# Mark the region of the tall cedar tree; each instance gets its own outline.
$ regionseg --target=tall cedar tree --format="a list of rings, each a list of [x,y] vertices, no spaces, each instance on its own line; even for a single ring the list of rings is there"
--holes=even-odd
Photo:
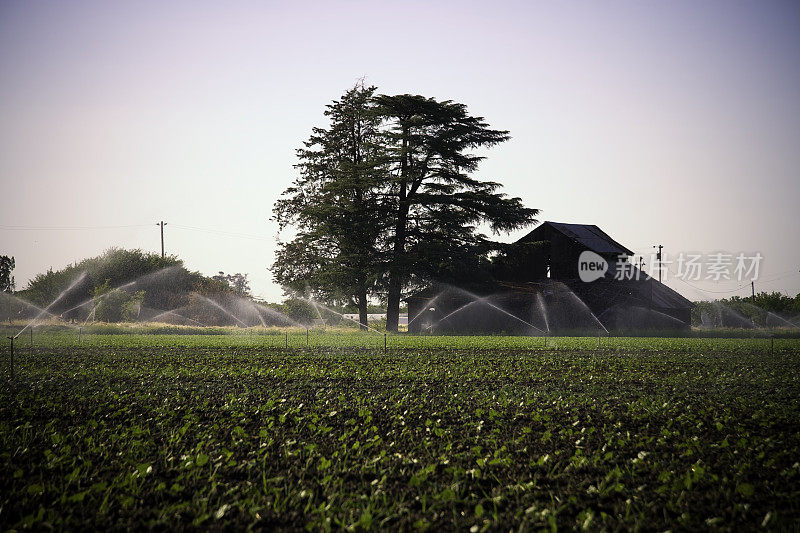
[[[387,133],[391,163],[392,232],[387,301],[387,331],[398,331],[399,306],[403,289],[415,276],[440,277],[456,265],[467,266],[497,245],[476,230],[479,223],[487,223],[494,233],[511,231],[534,223],[538,210],[524,207],[519,198],[510,198],[497,191],[501,184],[489,181],[478,181],[470,176],[483,158],[467,151],[492,146],[509,139],[509,132],[491,129],[482,117],[473,117],[467,114],[466,106],[450,101],[438,101],[418,95],[403,94],[394,96],[380,95],[375,99]]]
[[[385,232],[385,199],[380,193],[381,184],[386,180],[386,159],[383,155],[380,126],[381,118],[375,114],[373,96],[376,88],[358,84],[326,108],[325,115],[331,120],[328,128],[315,128],[304,148],[297,151],[300,163],[295,166],[301,174],[277,202],[273,210],[273,216],[282,231],[288,224],[297,228],[297,235],[289,242],[280,242],[272,272],[276,281],[286,287],[304,292],[309,289],[314,296],[330,301],[355,300],[359,310],[359,319],[363,330],[367,323],[368,295],[373,292],[381,258],[378,247]]]
[[[4,256],[0,256],[0,291],[10,293],[14,293],[15,281],[12,273],[15,267],[15,261],[14,257]]]

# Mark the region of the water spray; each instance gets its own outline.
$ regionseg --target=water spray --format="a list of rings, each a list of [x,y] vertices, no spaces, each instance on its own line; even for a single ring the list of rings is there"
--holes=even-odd
[[[321,313],[319,311],[318,306],[321,307],[327,311],[339,316],[341,319],[347,320],[365,328],[369,330],[377,333],[381,333],[380,331],[372,327],[367,324],[363,324],[358,321],[345,316],[345,315],[334,310],[324,305],[306,297],[298,295],[297,298],[301,300],[305,301],[309,303],[314,307],[321,319],[322,319]]]
[[[479,296],[462,289],[456,288],[458,290],[472,299],[472,300],[441,318],[434,324],[430,325],[427,329],[429,332],[434,326],[443,322],[452,316],[464,310],[474,304],[479,303],[490,307],[500,312],[541,333],[546,332],[529,322],[524,320],[489,301],[490,296],[479,297]]]
[[[430,306],[440,297],[443,292],[441,292],[425,302],[420,311],[412,318],[408,322],[408,327],[418,318],[427,311],[434,312],[435,308]]]
[[[235,321],[239,323],[243,327],[248,327],[248,325],[241,320],[228,310],[215,301],[198,293],[194,293],[200,298],[204,301],[212,305],[220,310],[225,314],[230,317]]]
[[[52,314],[48,311],[85,278],[88,273],[85,271],[77,278],[63,291],[44,309],[32,320],[17,333],[14,337],[19,337],[23,332],[34,324],[43,314]]]

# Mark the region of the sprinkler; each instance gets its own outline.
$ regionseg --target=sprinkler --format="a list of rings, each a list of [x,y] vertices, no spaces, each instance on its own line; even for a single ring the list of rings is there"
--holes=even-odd
[[[288,350],[288,332],[289,331],[285,332],[285,346]]]
[[[309,345],[309,329],[307,326],[306,330],[307,334],[307,348]]]
[[[388,353],[388,344],[387,335],[385,332],[384,337],[384,352],[385,354]]]

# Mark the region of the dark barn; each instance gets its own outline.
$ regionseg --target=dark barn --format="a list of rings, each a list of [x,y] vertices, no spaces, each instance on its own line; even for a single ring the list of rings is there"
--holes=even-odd
[[[689,329],[690,325],[691,302],[670,288],[645,274],[629,262],[633,252],[614,240],[595,225],[570,224],[545,222],[511,246],[507,254],[493,263],[492,281],[471,284],[435,283],[407,298],[409,309],[409,331],[415,333],[477,333],[542,334],[546,332],[633,331]],[[606,262],[607,270],[597,280],[583,281],[580,276],[579,261],[588,250]]]

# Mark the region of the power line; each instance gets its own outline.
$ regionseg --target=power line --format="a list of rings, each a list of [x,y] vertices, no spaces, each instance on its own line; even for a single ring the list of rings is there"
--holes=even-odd
[[[135,228],[150,226],[148,224],[135,224],[131,225],[107,225],[85,226],[33,226],[11,225],[0,225],[0,230],[21,231],[68,231],[87,230],[110,229]]]
[[[0,230],[15,231],[81,231],[94,230],[135,228],[150,227],[150,224],[129,224],[127,225],[102,225],[80,226],[37,226],[15,225],[0,225]],[[192,226],[177,224],[173,224],[173,228],[238,238],[267,241],[268,238],[263,236],[217,229]]]
[[[703,289],[692,284],[686,281],[679,277],[674,276],[674,278],[695,289],[702,292],[712,294],[731,294],[739,291],[742,289],[747,287],[747,285],[742,285],[735,289],[731,290],[726,290],[718,291]]]
[[[750,282],[741,285],[735,289],[729,290],[721,290],[717,291],[713,290],[703,289],[692,284],[677,275],[677,273],[672,271],[668,265],[667,271],[673,274],[673,279],[676,279],[693,288],[704,293],[715,294],[731,294],[747,288]],[[780,273],[777,277],[765,279],[752,280],[761,283],[768,283],[792,277],[798,273],[790,271]],[[780,276],[787,272],[793,272],[790,274]]]

